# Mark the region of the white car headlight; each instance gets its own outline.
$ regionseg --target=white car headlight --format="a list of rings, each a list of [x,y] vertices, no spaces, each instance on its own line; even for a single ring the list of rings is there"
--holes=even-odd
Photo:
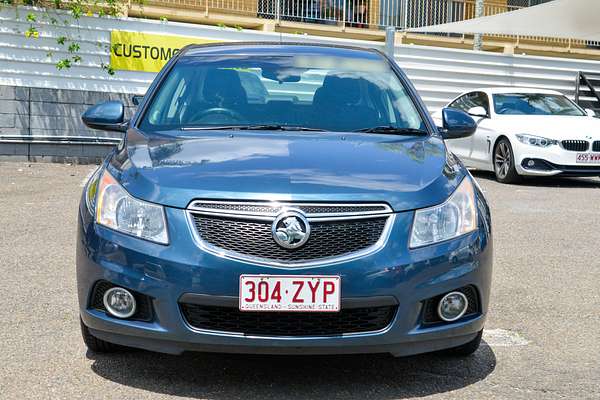
[[[524,134],[517,134],[516,136],[519,141],[525,144],[541,147],[548,147],[552,145],[557,145],[558,141],[556,140],[532,135]]]
[[[477,216],[476,203],[474,189],[471,179],[467,176],[445,203],[434,207],[418,210],[415,213],[411,234],[410,243],[410,248],[416,248],[448,240],[471,232],[477,229]]]
[[[98,184],[95,215],[97,223],[123,233],[131,235],[162,244],[168,244],[168,235],[164,210],[162,206],[135,199],[105,170]]]

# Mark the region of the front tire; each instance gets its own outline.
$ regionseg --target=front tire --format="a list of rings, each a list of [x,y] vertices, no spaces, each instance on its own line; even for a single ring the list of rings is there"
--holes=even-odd
[[[518,183],[521,179],[520,175],[516,172],[514,155],[511,144],[507,138],[501,138],[496,145],[493,153],[494,171],[498,182],[509,184],[514,183]]]
[[[112,353],[120,351],[124,348],[116,344],[104,341],[93,336],[89,330],[80,318],[80,322],[82,337],[84,342],[89,350],[95,353]]]
[[[466,357],[471,355],[477,351],[480,345],[482,338],[483,328],[473,340],[463,345],[446,350],[445,353],[450,356],[457,357]]]

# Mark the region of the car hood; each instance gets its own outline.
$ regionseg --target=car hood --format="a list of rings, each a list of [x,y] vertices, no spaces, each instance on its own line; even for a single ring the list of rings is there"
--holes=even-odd
[[[127,191],[137,198],[173,207],[185,208],[193,199],[217,199],[291,201],[341,201],[386,202],[396,211],[422,208],[441,203],[453,192],[466,172],[454,156],[448,156],[443,141],[437,137],[414,137],[350,133],[346,134],[313,132],[242,132],[208,131],[196,132],[192,138],[165,134],[144,135],[133,129],[129,129],[126,144],[112,159],[110,169]]]
[[[522,133],[536,135],[558,140],[580,139],[585,140],[600,140],[600,119],[584,116],[547,116],[539,115],[533,116],[527,115],[499,115],[493,120],[497,125],[498,131],[503,132],[518,134]]]

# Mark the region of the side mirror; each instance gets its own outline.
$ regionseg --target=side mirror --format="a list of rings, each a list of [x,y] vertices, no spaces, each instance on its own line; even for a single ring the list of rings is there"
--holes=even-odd
[[[468,137],[474,134],[477,128],[477,125],[471,116],[460,110],[449,108],[444,108],[442,111],[442,115],[443,127],[439,130],[444,139],[456,139]]]
[[[586,114],[590,117],[595,117],[597,116],[595,111],[592,109],[586,108],[585,110]]]
[[[127,129],[128,123],[124,121],[124,106],[122,102],[118,101],[109,101],[97,104],[87,109],[81,117],[84,124],[90,128],[111,131],[125,132]]]
[[[136,106],[138,106],[140,104],[144,97],[143,95],[133,95],[131,99],[132,99],[132,103]]]
[[[483,106],[477,106],[469,109],[467,113],[472,116],[485,118],[489,117],[488,113]]]

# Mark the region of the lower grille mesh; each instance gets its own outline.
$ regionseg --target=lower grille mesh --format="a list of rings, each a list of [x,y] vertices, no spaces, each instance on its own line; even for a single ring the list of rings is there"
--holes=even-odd
[[[384,306],[343,309],[339,312],[333,313],[327,313],[269,312],[265,313],[257,312],[242,312],[232,307],[211,306],[181,303],[180,307],[183,315],[189,325],[197,329],[242,333],[251,335],[292,336],[337,335],[348,333],[367,332],[381,330],[390,324],[394,316],[397,306]]]
[[[279,246],[273,239],[271,229],[271,222],[235,219],[221,216],[215,216],[192,214],[194,224],[202,240],[216,247],[248,257],[252,257],[284,263],[310,261],[344,255],[365,249],[375,244],[382,235],[388,217],[378,217],[363,219],[337,221],[315,222],[311,223],[311,234],[309,239],[303,247],[296,249],[286,249]]]

